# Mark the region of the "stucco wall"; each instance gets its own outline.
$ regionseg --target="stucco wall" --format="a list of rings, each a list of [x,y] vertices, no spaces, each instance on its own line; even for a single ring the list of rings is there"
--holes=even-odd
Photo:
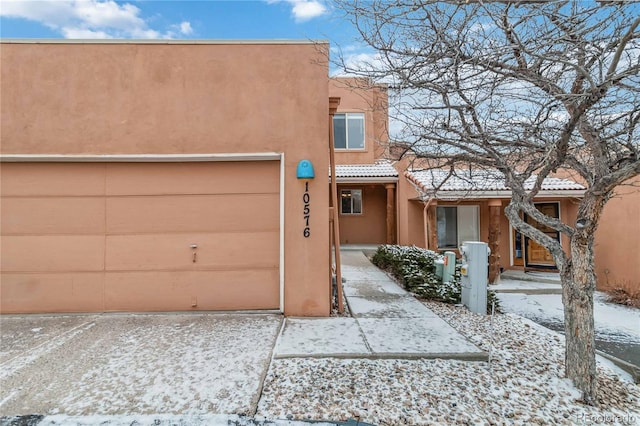
[[[361,189],[363,193],[363,214],[351,215],[340,214],[339,218],[340,224],[340,239],[342,244],[382,244],[386,242],[386,190],[383,184],[366,185],[352,184],[340,184],[338,187],[338,192],[342,189]]]
[[[637,186],[619,186],[616,190],[616,196],[609,200],[605,207],[598,230],[596,231],[595,254],[596,259],[595,263],[598,282],[598,287],[603,289],[621,287],[631,292],[640,292],[640,251],[638,250],[640,234],[640,179],[628,182]]]
[[[336,113],[361,112],[365,114],[365,148],[361,150],[335,150],[337,164],[372,164],[377,158],[382,158],[388,141],[388,114],[387,95],[384,86],[372,86],[365,79],[349,78],[332,78],[329,83],[329,97],[340,97],[341,101]]]
[[[310,238],[303,238],[304,219],[301,213],[304,183],[296,179],[296,165],[300,159],[311,159],[318,174],[328,169],[327,140],[328,98],[326,44],[300,43],[229,43],[225,44],[153,43],[28,42],[24,43],[3,43],[0,50],[1,74],[1,153],[6,154],[149,154],[285,152],[285,313],[292,315],[327,315],[329,307],[328,242],[328,186],[323,178],[309,183],[311,201]]]

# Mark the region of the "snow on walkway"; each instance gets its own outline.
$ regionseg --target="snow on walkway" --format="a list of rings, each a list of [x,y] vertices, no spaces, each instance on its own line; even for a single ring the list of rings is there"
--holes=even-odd
[[[362,252],[352,251],[343,253],[343,275],[346,279],[345,294],[353,318],[329,318],[287,319],[275,349],[275,358],[314,356],[362,358],[430,358],[439,357],[463,359],[486,360],[486,355],[434,313],[402,288],[383,272],[371,263]]]
[[[604,364],[598,366],[601,408],[587,407],[576,401],[580,394],[564,377],[564,338],[515,315],[482,316],[471,313],[463,308],[426,301],[427,306],[482,349],[491,353],[492,363],[435,359],[431,360],[304,358],[274,359],[266,379],[257,414],[270,418],[319,419],[343,420],[358,417],[363,421],[384,426],[451,424],[511,424],[515,425],[636,424],[640,423],[640,388],[631,382],[623,381]]]
[[[636,309],[606,302],[606,295],[596,291],[594,299],[594,319],[596,331],[596,337],[602,337],[608,340],[624,343],[640,343],[640,309]],[[535,321],[552,322],[562,324],[564,320],[564,314],[561,295],[547,294],[526,295],[519,293],[502,293],[498,295],[503,311],[520,315]]]

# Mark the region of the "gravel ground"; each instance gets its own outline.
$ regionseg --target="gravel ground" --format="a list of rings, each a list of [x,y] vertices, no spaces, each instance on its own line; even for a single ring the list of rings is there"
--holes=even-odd
[[[436,360],[292,359],[274,359],[266,379],[257,413],[270,418],[321,419],[344,420],[354,418],[381,425],[477,424],[481,425],[580,424],[640,424],[640,387],[622,379],[603,364],[598,367],[600,408],[587,407],[576,401],[580,394],[563,376],[564,340],[559,334],[549,331],[515,315],[499,315],[492,319],[470,313],[463,308],[431,302],[425,304],[482,349],[491,353],[491,363]],[[414,319],[421,322],[429,319]]]

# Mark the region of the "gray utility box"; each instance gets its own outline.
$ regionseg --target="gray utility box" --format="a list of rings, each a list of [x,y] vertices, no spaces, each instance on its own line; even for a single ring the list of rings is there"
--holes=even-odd
[[[436,275],[442,283],[448,282],[452,282],[454,279],[456,264],[456,256],[454,252],[448,251],[444,253],[443,258],[435,261],[435,271]]]
[[[460,251],[462,256],[461,279],[461,293],[462,302],[470,311],[481,314],[486,315],[487,311],[488,260],[491,251],[485,242],[466,241],[461,244]]]

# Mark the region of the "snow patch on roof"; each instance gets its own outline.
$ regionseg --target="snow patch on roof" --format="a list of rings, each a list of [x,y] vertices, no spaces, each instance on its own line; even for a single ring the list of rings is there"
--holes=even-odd
[[[385,160],[386,161],[379,161],[373,164],[356,164],[352,165],[338,164],[336,166],[336,174],[337,178],[357,178],[398,177],[398,173],[390,162]]]
[[[452,174],[450,170],[436,169],[428,170],[411,170],[406,172],[405,175],[410,181],[417,185],[419,189],[425,192],[442,191],[464,191],[468,192],[479,191],[510,191],[510,188],[506,185],[504,177],[498,171],[480,170],[456,170]],[[585,190],[584,186],[571,180],[552,177],[548,177],[543,180],[541,191],[573,190]],[[531,190],[535,183],[537,176],[532,174],[525,182],[525,190]]]

